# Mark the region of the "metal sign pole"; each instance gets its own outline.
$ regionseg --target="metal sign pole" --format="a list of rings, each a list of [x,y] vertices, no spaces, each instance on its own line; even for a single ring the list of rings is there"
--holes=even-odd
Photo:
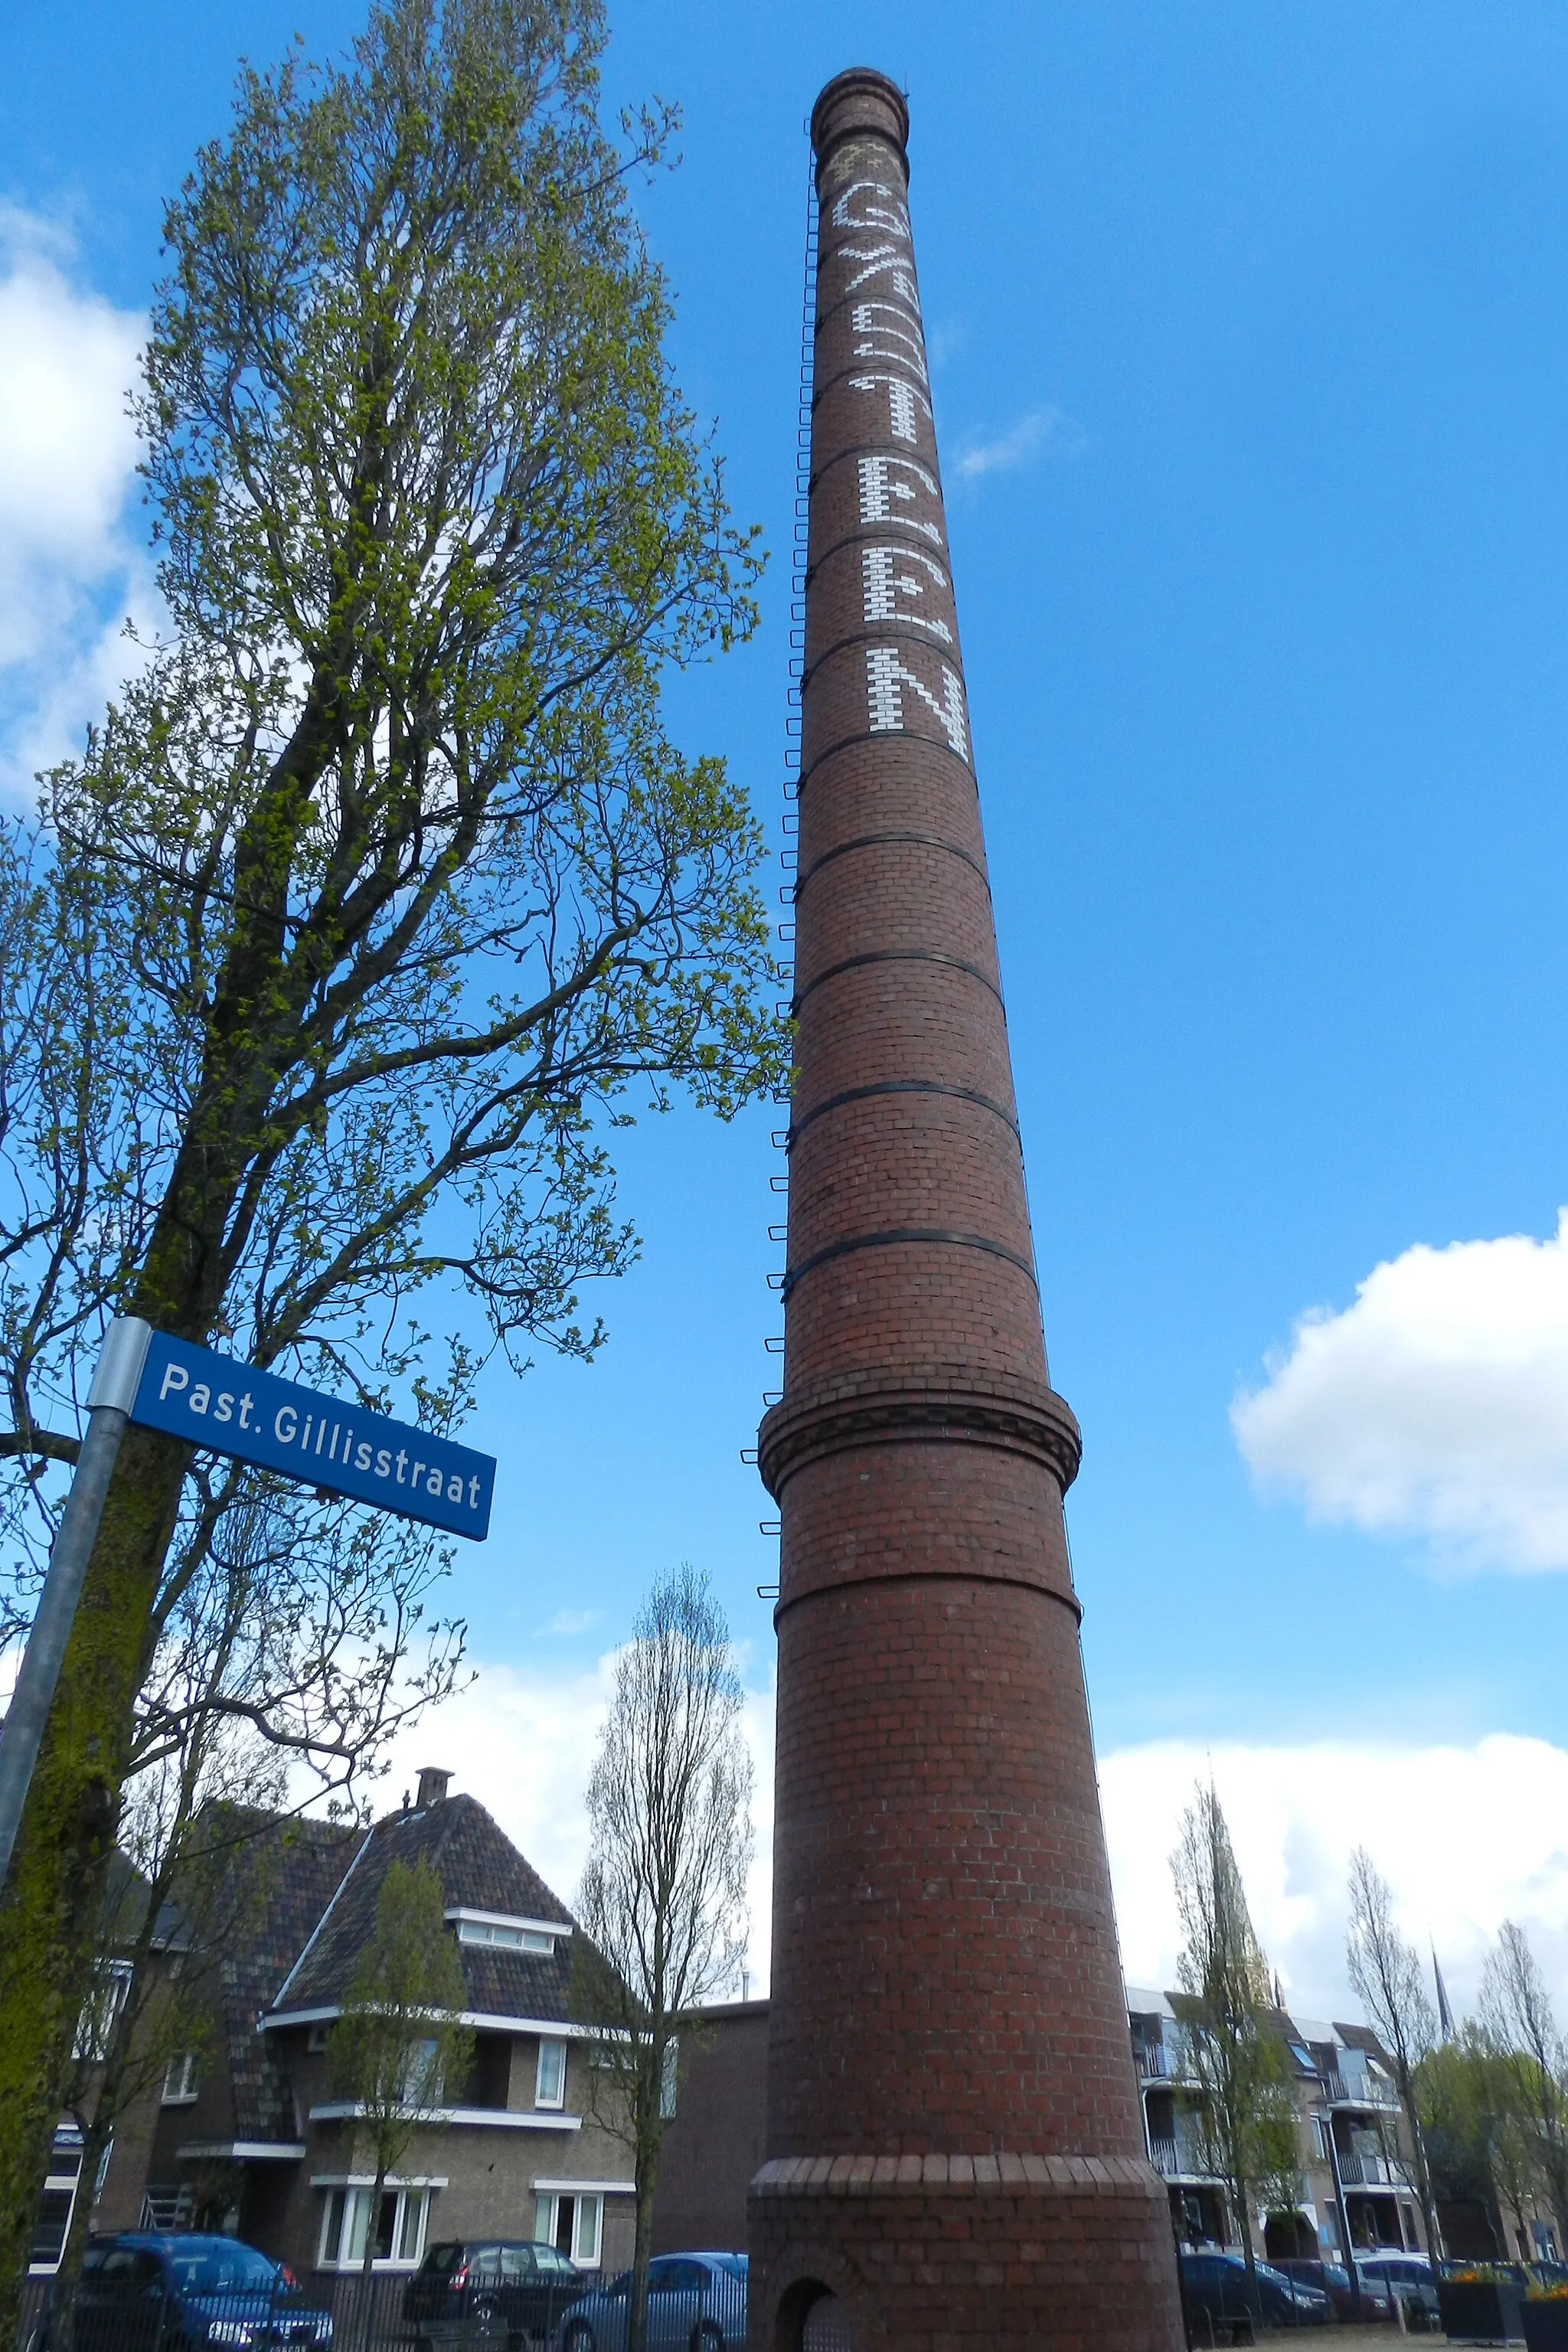
[[[7,1872],[112,1474],[153,1333],[151,1326],[138,1318],[122,1318],[110,1324],[88,1400],[89,1423],[12,1698],[0,1734],[0,1884]]]
[[[123,1433],[129,1421],[334,1495],[479,1541],[488,1535],[497,1463],[452,1440],[291,1381],[153,1328],[140,1318],[121,1318],[108,1331],[88,1402],[89,1423],[8,1714],[0,1731],[0,1884],[7,1872]]]

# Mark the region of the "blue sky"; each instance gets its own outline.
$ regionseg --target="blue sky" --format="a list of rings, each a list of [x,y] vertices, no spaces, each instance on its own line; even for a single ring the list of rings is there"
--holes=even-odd
[[[1563,915],[1568,736],[1568,17],[1507,0],[1204,0],[1204,5],[704,5],[621,0],[605,78],[611,104],[657,90],[684,105],[683,165],[637,198],[679,299],[672,352],[686,390],[727,451],[734,504],[776,550],[756,643],[671,688],[682,740],[727,754],[777,830],[807,110],[823,79],[850,61],[881,65],[910,90],[914,218],[1051,1361],[1087,1436],[1069,1518],[1129,1969],[1167,1968],[1174,1929],[1162,1862],[1190,1775],[1213,1752],[1270,1948],[1305,2006],[1339,2002],[1344,1849],[1363,1838],[1395,1883],[1409,1926],[1446,1938],[1462,1992],[1504,1907],[1524,1916],[1567,1988],[1568,1281],[1556,1219],[1568,1192],[1568,991]],[[426,1734],[566,1881],[603,1657],[654,1572],[683,1557],[712,1570],[763,1694],[772,1667],[766,1498],[743,1464],[769,1371],[773,1114],[725,1129],[680,1113],[637,1129],[620,1153],[644,1260],[605,1300],[613,1341],[599,1363],[491,1379],[473,1436],[504,1457],[492,1542],[462,1559],[460,1595],[487,1676],[464,1716]],[[12,781],[79,727],[114,670],[104,622],[145,592],[113,383],[156,271],[159,203],[226,118],[236,56],[341,46],[357,9],[59,0],[0,22],[0,197],[7,205],[10,362],[0,353],[0,427],[23,420],[0,479],[0,751]],[[1454,1852],[1494,1858],[1454,1886]]]

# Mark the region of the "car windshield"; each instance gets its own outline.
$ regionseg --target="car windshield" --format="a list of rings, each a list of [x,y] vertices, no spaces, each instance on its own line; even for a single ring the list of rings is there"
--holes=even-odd
[[[175,2286],[180,2289],[199,2294],[271,2287],[279,2278],[276,2265],[258,2251],[237,2244],[230,2246],[170,2250],[166,2258]]]
[[[461,2242],[442,2242],[428,2248],[422,2268],[426,2273],[447,2277],[461,2265],[464,2254],[464,2248]]]

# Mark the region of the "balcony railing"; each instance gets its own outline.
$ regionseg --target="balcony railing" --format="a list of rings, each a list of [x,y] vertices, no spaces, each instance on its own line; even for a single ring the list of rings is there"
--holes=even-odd
[[[1363,2074],[1348,2082],[1344,2076],[1336,2072],[1321,2075],[1324,2095],[1331,2104],[1396,2111],[1401,2104],[1394,2085]]]
[[[1195,2078],[1185,2051],[1179,2045],[1173,2047],[1163,2042],[1134,2043],[1134,2055],[1142,2079],[1174,2082],[1190,2082]]]
[[[1347,2187],[1408,2189],[1413,2185],[1410,2168],[1402,2161],[1389,2157],[1352,2153],[1339,2154],[1338,2168],[1342,2183]]]
[[[1150,2143],[1151,2159],[1157,2172],[1166,2179],[1181,2177],[1201,2179],[1215,2178],[1204,2162],[1201,2149],[1191,2142],[1151,2134]]]

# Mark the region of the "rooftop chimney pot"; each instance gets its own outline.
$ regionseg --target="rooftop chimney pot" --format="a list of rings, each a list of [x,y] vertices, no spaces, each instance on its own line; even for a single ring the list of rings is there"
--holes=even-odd
[[[447,1800],[452,1774],[450,1770],[425,1767],[418,1774],[416,1803],[416,1810],[422,1811]]]

